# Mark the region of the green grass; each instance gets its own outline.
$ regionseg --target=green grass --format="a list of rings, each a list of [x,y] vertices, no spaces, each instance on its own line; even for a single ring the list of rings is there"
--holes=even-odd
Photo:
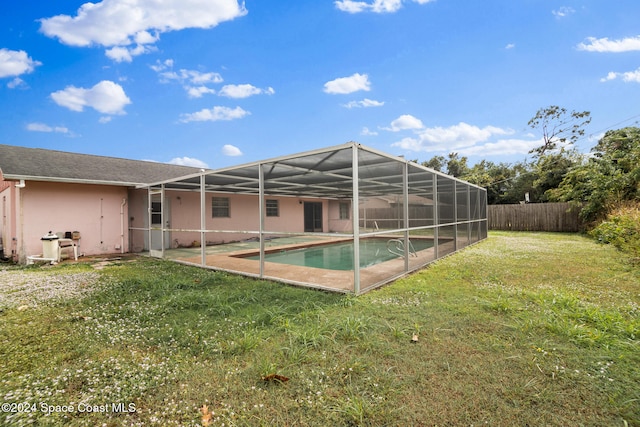
[[[210,425],[253,426],[543,425],[640,426],[640,271],[625,263],[614,248],[601,246],[579,235],[492,232],[488,240],[432,264],[429,268],[357,298],[299,288],[148,259],[115,263],[103,269],[92,291],[64,299],[56,298],[31,304],[5,302],[0,311],[0,401],[35,404],[36,412],[0,413],[1,425],[88,426],[201,426],[203,404],[212,413]],[[62,278],[93,270],[89,265],[17,270],[22,274]],[[113,413],[111,403],[133,404],[133,412]],[[74,411],[43,413],[50,405],[74,405]],[[263,379],[275,373],[289,381]],[[87,407],[99,411],[106,406],[106,412],[79,412]]]

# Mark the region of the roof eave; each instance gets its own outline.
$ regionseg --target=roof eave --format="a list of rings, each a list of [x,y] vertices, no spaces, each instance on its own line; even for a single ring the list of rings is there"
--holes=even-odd
[[[66,183],[97,185],[106,185],[130,187],[136,187],[144,184],[145,183],[133,182],[113,181],[95,180],[91,180],[75,178],[54,177],[8,174],[3,175],[4,180],[11,181],[17,181],[21,180],[30,181],[51,182]]]

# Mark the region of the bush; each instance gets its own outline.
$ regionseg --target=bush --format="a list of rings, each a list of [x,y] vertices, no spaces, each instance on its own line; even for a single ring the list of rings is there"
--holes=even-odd
[[[634,263],[640,263],[640,202],[630,203],[619,206],[609,212],[605,220],[590,231],[590,235],[594,237],[598,242],[605,244],[612,244],[618,249],[630,255]]]

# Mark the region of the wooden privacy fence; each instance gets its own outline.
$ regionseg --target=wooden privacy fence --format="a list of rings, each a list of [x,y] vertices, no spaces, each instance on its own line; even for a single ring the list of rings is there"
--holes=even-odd
[[[532,204],[488,205],[488,226],[490,230],[535,231],[564,232],[575,232],[580,231],[582,224],[578,217],[579,209],[572,208],[569,203],[536,203]]]

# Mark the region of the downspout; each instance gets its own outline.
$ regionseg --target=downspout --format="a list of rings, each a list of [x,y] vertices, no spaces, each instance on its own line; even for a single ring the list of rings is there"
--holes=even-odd
[[[121,227],[120,246],[121,250],[121,254],[125,254],[124,247],[125,226],[124,213],[124,208],[127,202],[127,198],[123,198],[120,210]]]
[[[101,248],[104,243],[103,236],[103,222],[104,218],[103,211],[103,203],[104,199],[100,197],[100,203],[99,207],[100,211],[100,218],[99,227],[100,235],[99,233],[100,238],[100,242]]]
[[[13,237],[16,238],[17,237],[16,246],[16,251],[17,261],[20,263],[26,263],[26,250],[24,246],[24,218],[23,197],[22,190],[25,186],[24,180],[21,180],[20,184],[16,184],[15,187],[17,189],[16,194],[18,200],[19,218],[19,236],[15,236]]]

